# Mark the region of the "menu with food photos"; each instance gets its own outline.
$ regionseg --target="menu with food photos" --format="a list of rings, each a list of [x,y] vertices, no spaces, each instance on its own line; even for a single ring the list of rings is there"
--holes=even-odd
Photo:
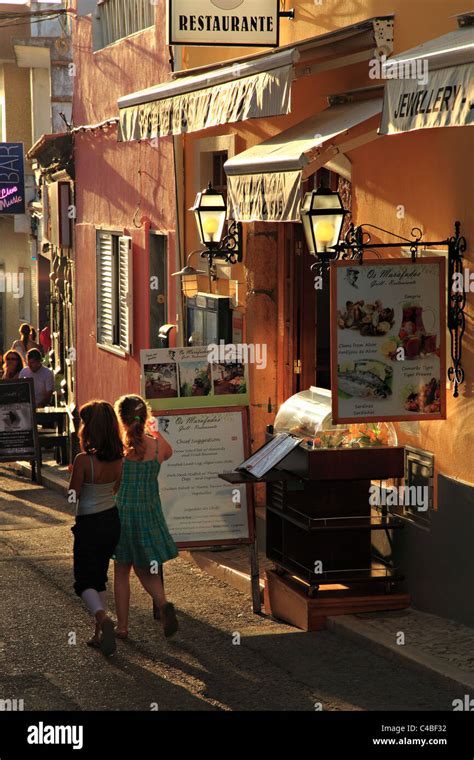
[[[404,259],[366,260],[363,264],[353,261],[338,261],[331,269],[331,365],[333,422],[338,423],[376,421],[437,420],[446,418],[446,380],[445,341],[446,329],[445,260],[439,256],[413,261]]]

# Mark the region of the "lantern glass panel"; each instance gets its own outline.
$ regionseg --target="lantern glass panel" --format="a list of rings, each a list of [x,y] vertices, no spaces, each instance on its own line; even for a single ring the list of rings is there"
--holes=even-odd
[[[337,193],[326,193],[315,192],[306,194],[302,209],[302,220],[309,249],[312,254],[322,253],[338,243],[344,218],[344,211],[340,197]]]
[[[194,297],[198,292],[198,280],[197,275],[184,275],[182,278],[182,289],[185,296],[189,298]]]
[[[196,199],[196,203],[193,209],[195,214],[197,224],[201,243],[205,245],[214,244],[218,244],[222,238],[226,217],[226,206],[222,194],[218,193],[208,193],[204,192],[199,194]]]

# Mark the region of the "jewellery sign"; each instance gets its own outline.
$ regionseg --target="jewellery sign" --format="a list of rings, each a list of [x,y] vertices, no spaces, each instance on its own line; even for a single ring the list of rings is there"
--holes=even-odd
[[[0,214],[25,214],[25,191],[24,170],[23,143],[0,143]]]
[[[168,44],[178,45],[278,47],[279,43],[279,0],[198,0],[168,0]]]
[[[393,79],[387,83],[385,90],[380,134],[391,134],[410,131],[423,128],[466,126],[474,124],[474,64],[467,64],[431,72],[427,78],[427,82],[420,83],[410,78]]]
[[[331,364],[333,421],[339,423],[370,421],[438,420],[446,418],[446,374],[445,345],[446,323],[445,298],[445,259],[431,257],[409,264],[406,259],[377,260],[357,265],[352,261],[338,261],[331,270]]]

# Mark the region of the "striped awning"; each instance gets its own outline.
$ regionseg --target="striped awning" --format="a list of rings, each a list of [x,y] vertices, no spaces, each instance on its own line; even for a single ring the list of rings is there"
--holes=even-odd
[[[372,99],[333,105],[316,115],[228,160],[224,165],[228,180],[228,217],[242,222],[263,221],[293,222],[301,220],[301,208],[302,182],[324,164],[329,166],[336,157],[368,141],[367,134],[353,139],[351,135],[337,145],[335,139],[360,124],[381,113],[382,99],[378,97]],[[377,124],[372,124],[371,139],[376,139]]]
[[[381,72],[382,76],[388,80],[385,88],[383,112],[380,133],[385,135],[402,133],[425,128],[470,126],[474,124],[474,30],[472,25],[474,16],[471,12],[463,17],[471,16],[470,24],[455,31],[429,41],[387,60]]]
[[[297,41],[269,53],[256,53],[241,59],[203,66],[195,69],[175,71],[171,80],[118,98],[120,117],[118,139],[122,141],[149,139],[192,132],[251,119],[285,115],[291,112],[291,87],[294,79],[322,74],[335,68],[371,60],[376,52],[388,55],[392,51],[394,19],[391,15],[370,18],[317,36]]]
[[[119,140],[126,141],[160,137],[197,131],[218,125],[256,118],[286,114],[290,112],[291,83],[293,76],[293,63],[298,59],[298,53],[294,48],[252,62],[232,65],[195,76],[185,77],[120,98],[118,102],[120,111]]]

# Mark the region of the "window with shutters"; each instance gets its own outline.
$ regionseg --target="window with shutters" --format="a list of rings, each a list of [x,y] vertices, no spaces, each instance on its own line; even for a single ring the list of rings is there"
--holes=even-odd
[[[131,238],[102,230],[97,232],[97,344],[116,349],[128,354],[132,354],[133,318],[132,249]]]
[[[119,40],[141,31],[155,24],[155,9],[156,3],[152,0],[97,0],[96,11],[92,13],[93,31],[93,49],[96,51]]]

